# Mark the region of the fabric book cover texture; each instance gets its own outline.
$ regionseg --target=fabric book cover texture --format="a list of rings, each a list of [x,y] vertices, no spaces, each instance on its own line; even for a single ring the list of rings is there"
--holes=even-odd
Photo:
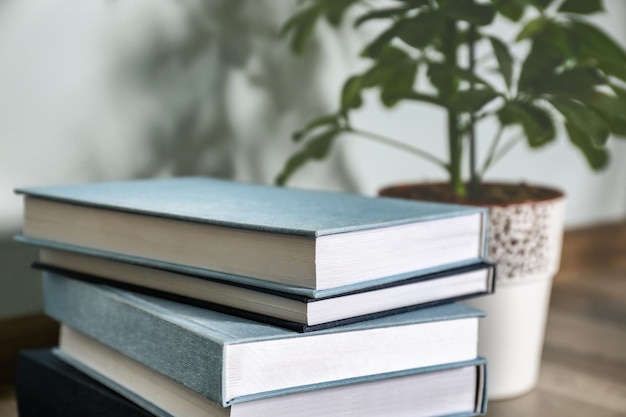
[[[485,386],[486,362],[480,358],[473,360],[368,377],[354,380],[348,383],[234,404],[224,407],[199,395],[181,384],[133,360],[85,335],[64,325],[61,329],[60,346],[54,353],[78,369],[160,417],[324,417],[331,416],[354,417],[376,417],[399,416],[425,417],[440,416],[470,416],[485,412]]]
[[[16,392],[19,417],[153,417],[153,415],[121,395],[98,382],[61,360],[52,353],[52,349],[39,349],[20,352],[17,365]]]
[[[24,239],[34,242],[54,242],[66,248],[162,268],[176,269],[262,286],[272,286],[285,292],[298,288],[315,297],[318,291],[348,287],[378,280],[389,281],[477,262],[484,258],[486,243],[486,210],[482,208],[385,198],[374,198],[343,193],[292,189],[206,178],[175,178],[80,185],[21,189],[15,191],[25,195]]]
[[[133,293],[124,290],[74,280],[55,273],[44,272],[44,305],[48,315],[182,384],[208,398],[223,405],[317,387],[343,380],[473,359],[477,356],[478,319],[484,313],[465,306],[453,304],[415,311],[310,333],[299,333],[253,321],[170,301]]]

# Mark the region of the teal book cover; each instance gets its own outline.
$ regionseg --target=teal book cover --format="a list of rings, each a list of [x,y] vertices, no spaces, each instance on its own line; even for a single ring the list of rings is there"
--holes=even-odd
[[[474,207],[369,197],[345,193],[292,189],[208,178],[192,177],[21,189],[15,191],[24,195],[24,229],[20,240],[38,244],[59,245],[65,249],[194,274],[200,274],[286,292],[308,291],[307,296],[353,290],[372,284],[383,284],[418,275],[473,264],[485,259],[487,209]]]
[[[150,368],[171,378],[211,400],[223,405],[304,390],[353,379],[475,359],[477,355],[478,319],[483,316],[482,312],[462,305],[452,304],[419,310],[310,333],[300,333],[254,321],[110,287],[73,280],[55,273],[44,272],[44,303],[46,313],[53,318],[83,333]]]
[[[90,362],[80,355],[75,356],[70,348],[61,347],[53,352],[62,360],[77,369],[76,373],[90,377],[158,417],[170,417],[188,415],[207,417],[282,417],[315,416],[376,417],[406,415],[425,417],[429,416],[466,417],[484,414],[486,410],[486,383],[487,363],[483,358],[431,367],[415,369],[346,381],[336,384],[269,398],[263,398],[224,407],[197,395],[178,383],[160,375],[108,348],[79,336],[100,354],[90,355],[96,358]],[[122,369],[145,376],[141,383],[125,378]],[[62,327],[62,334],[73,333],[76,338],[76,332]],[[102,356],[106,356],[107,360],[97,360]],[[104,369],[102,363],[110,363]],[[60,343],[65,344],[63,335]]]
[[[482,296],[493,292],[495,280],[495,265],[482,263],[411,278],[380,286],[374,286],[334,296],[313,298],[211,278],[180,274],[169,271],[110,261],[97,257],[89,256],[76,257],[75,253],[46,250],[40,251],[39,260],[31,265],[36,269],[57,272],[67,277],[87,282],[98,283],[234,315],[301,332],[312,332],[376,318]]]
[[[420,202],[388,198],[374,198],[347,193],[296,189],[202,177],[139,180],[119,182],[17,189],[16,193],[47,199],[108,209],[229,227],[315,237],[326,235],[409,223],[483,212],[481,208],[458,205]]]

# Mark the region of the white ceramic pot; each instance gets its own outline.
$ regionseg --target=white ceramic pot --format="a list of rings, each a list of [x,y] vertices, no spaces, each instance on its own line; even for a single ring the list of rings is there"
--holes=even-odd
[[[486,311],[488,316],[480,322],[479,353],[488,359],[488,399],[506,399],[521,395],[533,389],[536,385],[540,366],[552,281],[559,268],[563,233],[565,200],[562,193],[555,191],[553,197],[542,201],[490,207],[489,260],[497,264],[496,292],[491,295],[467,301],[466,303]]]
[[[490,210],[488,257],[489,261],[498,264],[495,294],[465,301],[470,305],[486,311],[488,316],[480,321],[479,353],[488,359],[488,399],[505,399],[521,395],[533,389],[537,383],[550,297],[552,279],[559,269],[563,234],[565,200],[562,192],[549,188],[536,186],[492,183],[481,185],[485,195],[492,196],[497,193],[504,197],[514,199],[520,190],[537,197],[528,202],[508,204],[486,204],[476,201],[471,204],[486,206]],[[435,201],[446,201],[447,183],[421,183],[389,186],[380,190],[380,196]]]

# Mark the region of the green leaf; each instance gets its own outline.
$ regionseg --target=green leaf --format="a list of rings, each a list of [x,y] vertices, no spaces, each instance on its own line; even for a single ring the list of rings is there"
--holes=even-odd
[[[619,99],[625,101],[626,101],[626,88],[623,87],[615,83],[611,83],[611,87],[614,92]]]
[[[531,50],[522,64],[521,71],[518,83],[519,90],[528,93],[534,94],[544,81],[547,76],[554,74],[557,67],[563,64],[564,59],[561,52],[553,45],[536,40],[532,43]]]
[[[332,0],[322,2],[324,9],[324,13],[327,19],[332,26],[338,27],[341,23],[345,14],[346,10],[356,2],[359,0]]]
[[[407,98],[407,94],[404,92],[397,92],[381,90],[380,98],[381,102],[385,107],[389,108],[393,107],[402,100]]]
[[[296,54],[302,54],[312,35],[316,22],[320,15],[320,9],[315,5],[295,14],[284,24],[280,32],[280,36],[284,36],[291,32],[290,49]]]
[[[526,7],[526,0],[493,0],[494,7],[496,8],[497,12],[512,21],[517,22],[523,17]]]
[[[365,47],[361,54],[361,55],[365,57],[369,57],[374,59],[378,58],[382,51],[390,44],[391,40],[395,38],[402,31],[404,27],[408,22],[404,20],[396,23],[384,31],[379,35],[370,43]]]
[[[296,153],[289,158],[274,182],[279,185],[284,185],[291,176],[307,162],[311,160],[322,160],[327,156],[335,139],[342,130],[336,129],[332,129],[310,139],[302,150]]]
[[[445,108],[446,108],[446,103],[443,102],[439,96],[421,93],[416,92],[412,91],[399,94],[401,93],[396,94],[396,100],[409,100],[422,102],[427,103]]]
[[[363,81],[362,76],[356,75],[348,78],[344,84],[341,95],[341,112],[344,113],[351,109],[358,108],[363,104],[362,100],[361,93],[363,85]]]
[[[542,16],[530,22],[518,35],[516,41],[529,40],[533,43],[538,43],[546,50],[551,49],[560,54],[563,58],[563,62],[568,59],[574,56],[572,39],[562,25],[555,20]]]
[[[412,7],[417,7],[415,8],[426,6],[432,6],[433,2],[432,0],[398,0],[400,1],[408,4]]]
[[[335,114],[329,114],[314,119],[308,122],[308,124],[302,129],[298,131],[293,133],[292,138],[294,141],[298,141],[302,139],[309,133],[315,129],[322,126],[327,125],[331,125],[334,127],[338,127],[339,123],[339,115]]]
[[[615,77],[623,81],[626,81],[626,63],[617,63],[604,61],[600,61],[597,65],[597,69],[598,68],[608,76]]]
[[[393,72],[393,68],[386,66],[375,65],[368,69],[362,76],[362,88],[369,88],[383,85],[391,76]]]
[[[485,80],[474,73],[466,69],[457,67],[452,67],[442,63],[430,63],[427,71],[427,75],[431,83],[439,92],[441,96],[441,101],[450,106],[457,106],[454,104],[457,99],[451,94],[442,93],[448,91],[454,92],[464,87],[460,84],[464,81],[465,87],[471,83],[476,87],[475,90],[480,90],[489,91],[493,93],[495,90],[492,85]],[[474,93],[470,93],[467,100],[474,100]],[[476,95],[481,95],[485,98],[487,93],[476,93]],[[471,104],[470,107],[474,108],[478,104]],[[449,88],[452,82],[454,88]],[[463,103],[462,108],[468,108]]]
[[[437,89],[443,101],[450,101],[452,92],[458,90],[459,82],[458,78],[453,76],[452,71],[444,64],[432,63],[428,65],[426,74],[429,80],[435,89]]]
[[[432,79],[440,77],[444,80],[449,79],[449,77],[453,77],[458,81],[462,81],[475,84],[491,90],[495,90],[489,82],[468,69],[459,67],[446,65],[445,63],[431,63],[429,66],[429,71],[427,75]]]
[[[485,26],[491,24],[495,16],[496,10],[492,4],[488,3],[479,3],[472,0],[454,0],[448,2],[443,5],[440,5],[442,13],[455,20],[464,21],[477,26]]]
[[[520,41],[526,39],[532,38],[543,31],[549,23],[549,20],[542,16],[531,20],[525,24],[516,37],[516,41]]]
[[[541,84],[541,93],[555,94],[561,96],[582,99],[593,97],[596,93],[596,86],[604,84],[604,79],[597,69],[588,67],[573,68],[551,76],[547,76]]]
[[[604,94],[598,94],[596,98],[588,103],[587,104],[607,125],[612,133],[625,137],[626,137],[626,99],[618,96],[612,96]]]
[[[507,126],[516,124],[522,127],[528,144],[534,148],[540,147],[554,140],[556,136],[556,129],[552,118],[548,110],[531,103],[523,102],[508,102],[498,111],[498,117],[502,125]]]
[[[386,107],[393,107],[401,100],[404,95],[411,92],[415,81],[417,70],[417,64],[413,63],[412,64],[400,66],[393,69],[385,81],[382,85],[381,100]]]
[[[498,62],[500,72],[506,84],[507,88],[510,89],[512,80],[513,68],[513,59],[510,53],[509,49],[502,41],[497,38],[493,37],[489,37],[492,47],[495,56]]]
[[[606,123],[591,109],[573,100],[563,99],[553,97],[548,99],[551,104],[564,116],[567,122],[574,126],[588,137],[592,144],[599,148],[605,146],[609,136],[609,129]]]
[[[530,3],[541,10],[545,10],[546,9],[555,1],[553,0],[529,0],[529,4]]]
[[[485,79],[479,76],[473,72],[465,68],[456,67],[452,69],[452,73],[462,81],[479,85],[490,90],[495,90],[491,84]]]
[[[591,14],[604,11],[603,2],[602,0],[565,0],[561,5],[558,10],[560,12],[565,12],[581,14]]]
[[[409,56],[405,50],[389,45],[387,45],[381,52],[377,59],[377,64],[382,65],[384,64],[388,67],[392,67],[407,62],[413,62],[412,58]]]
[[[499,94],[491,90],[462,90],[457,93],[450,104],[450,106],[459,112],[475,113],[490,102],[500,96]]]
[[[398,0],[404,3],[410,4],[413,7],[432,6],[433,2],[433,0]]]
[[[410,6],[405,5],[401,7],[393,7],[389,8],[377,9],[370,11],[360,16],[355,20],[354,27],[359,27],[364,23],[371,20],[384,19],[395,18],[395,17],[404,15],[409,9],[410,11]]]
[[[622,68],[626,67],[626,51],[612,38],[598,27],[579,19],[572,19],[569,25],[570,33],[581,46],[583,56],[594,59],[601,63],[605,62]]]
[[[436,36],[443,30],[444,24],[443,16],[439,12],[436,11],[432,12],[419,13],[416,17],[406,21],[406,24],[402,25],[402,30],[399,31],[398,35],[403,41],[412,46],[419,49],[423,48],[431,43]]]
[[[603,148],[599,148],[593,144],[588,135],[571,122],[567,121],[565,124],[566,132],[571,142],[582,152],[591,168],[595,170],[599,170],[607,166],[609,160],[609,156],[607,150]]]
[[[417,70],[417,63],[411,59],[407,53],[403,50],[390,45],[387,45],[381,52],[374,65],[367,70],[362,76],[362,84],[363,88],[367,88],[377,86],[381,86],[387,83],[389,79],[393,77],[395,72],[399,69],[409,66],[415,74]]]

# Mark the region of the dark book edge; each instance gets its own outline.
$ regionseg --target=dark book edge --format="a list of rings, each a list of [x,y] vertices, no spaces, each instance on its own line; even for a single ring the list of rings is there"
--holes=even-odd
[[[113,390],[74,368],[54,355],[53,350],[49,349],[25,350],[20,352],[17,365],[16,396],[19,416],[24,417],[80,417],[84,416],[101,417],[115,417],[119,416],[140,417],[155,417],[151,413],[125,398]]]
[[[478,367],[477,378],[476,406],[475,410],[477,414],[483,415],[487,413],[488,401],[487,383],[488,373],[488,369],[487,362]]]
[[[458,267],[454,267],[444,270],[425,274],[421,274],[391,282],[380,283],[365,287],[325,296],[314,297],[287,292],[240,282],[235,282],[217,277],[203,276],[192,274],[160,267],[146,266],[104,257],[104,258],[114,262],[127,263],[141,267],[179,274],[188,277],[250,290],[268,294],[288,299],[309,303],[336,298],[378,290],[402,286],[419,282],[444,278],[485,269],[489,274],[486,294],[494,292],[495,278],[496,269],[494,264],[485,262],[479,262],[472,264]],[[71,271],[69,269],[56,267],[52,265],[48,265],[43,262],[36,261],[31,265],[36,269],[54,269]],[[89,256],[98,256],[96,255],[86,255]],[[56,250],[64,250],[53,248]]]
[[[215,311],[302,333],[331,329],[336,327],[389,316],[397,314],[473,298],[487,294],[489,292],[480,292],[403,307],[348,318],[314,325],[309,325],[252,312],[228,306],[149,288],[85,274],[36,262],[33,267],[40,270],[54,272],[69,278],[96,284],[101,284],[154,297]],[[490,273],[490,282],[494,281],[494,273]],[[384,286],[376,289],[381,289],[389,286]],[[496,271],[491,266],[491,271]]]
[[[330,329],[335,327],[342,326],[389,316],[437,306],[456,302],[478,297],[488,293],[483,292],[475,293],[428,302],[405,307],[378,312],[344,319],[321,324],[305,326],[303,332],[310,332]]]
[[[489,294],[494,292],[495,286],[495,275],[496,271],[495,264],[484,262],[478,262],[473,264],[457,267],[453,267],[449,269],[406,278],[392,282],[373,285],[369,287],[357,289],[340,294],[335,294],[323,297],[313,298],[307,298],[308,302],[314,302],[318,300],[324,300],[342,297],[340,296],[351,295],[389,288],[397,287],[414,283],[444,278],[485,269],[489,273],[488,280],[487,291],[483,294]]]

